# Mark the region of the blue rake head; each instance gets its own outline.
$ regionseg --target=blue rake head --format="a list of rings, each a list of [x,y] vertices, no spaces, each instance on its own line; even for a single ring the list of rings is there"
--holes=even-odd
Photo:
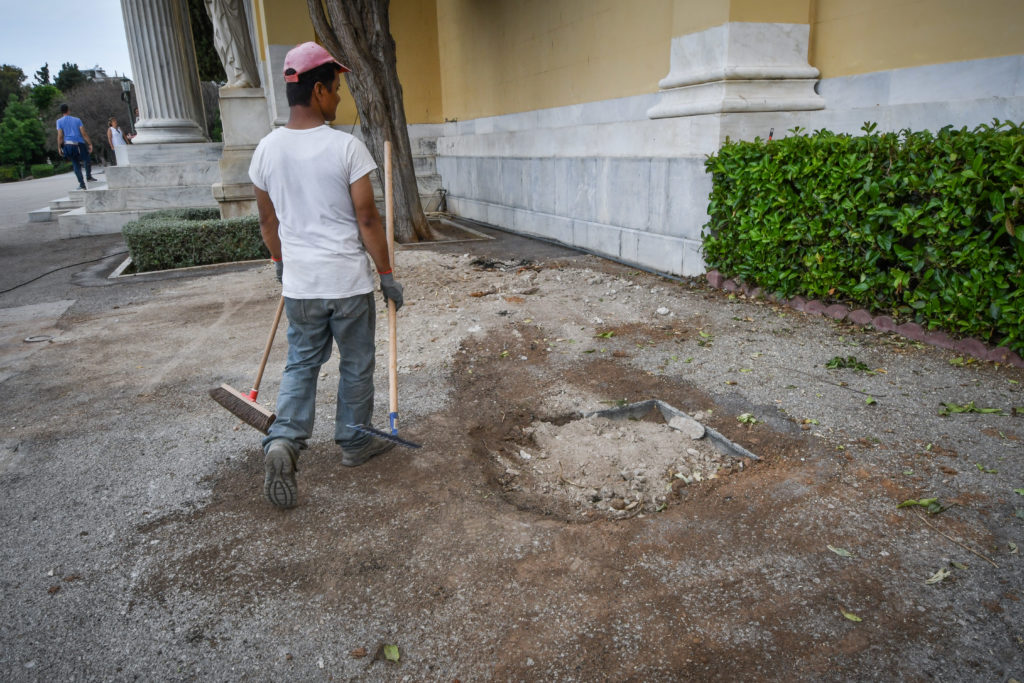
[[[381,438],[402,446],[414,449],[421,448],[421,444],[416,443],[402,438],[397,435],[396,421],[397,417],[396,413],[389,414],[390,432],[386,432],[367,425],[348,425],[352,429]]]

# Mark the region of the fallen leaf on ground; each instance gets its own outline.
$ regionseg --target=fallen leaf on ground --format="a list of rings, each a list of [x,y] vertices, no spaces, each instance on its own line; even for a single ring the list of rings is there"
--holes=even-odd
[[[842,548],[835,547],[831,545],[827,545],[827,548],[832,552],[842,557],[852,557],[853,554],[849,551]]]
[[[924,582],[928,585],[933,585],[938,583],[942,581],[948,577],[951,573],[947,568],[941,568],[936,572],[928,579]]]
[[[384,645],[383,650],[385,658],[390,661],[398,662],[400,658],[399,649],[397,645]]]
[[[853,613],[849,612],[842,608],[840,608],[842,615],[848,620],[855,622],[862,622],[862,618]]]
[[[947,416],[952,414],[969,413],[992,414],[1001,414],[1004,412],[999,408],[978,408],[973,401],[962,405],[952,402],[944,402],[940,403],[940,408],[938,414],[941,416]]]
[[[364,657],[368,654],[366,648],[362,647],[354,649],[350,652],[350,656],[354,658],[360,658]]]

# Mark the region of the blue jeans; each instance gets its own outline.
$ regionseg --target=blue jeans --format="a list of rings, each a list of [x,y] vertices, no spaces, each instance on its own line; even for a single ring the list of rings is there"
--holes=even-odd
[[[81,168],[82,158],[82,150],[78,143],[65,143],[63,147],[64,157],[72,162],[73,170],[80,187],[84,187],[85,183]],[[88,158],[87,148],[85,148],[86,158]],[[92,175],[87,169],[87,175]]]
[[[265,450],[273,440],[286,439],[296,449],[304,449],[313,429],[317,383],[321,367],[331,356],[334,341],[338,346],[340,355],[335,424],[335,441],[346,450],[358,450],[369,441],[369,435],[352,429],[348,425],[370,425],[373,412],[375,352],[374,336],[376,312],[373,294],[368,293],[341,299],[285,299],[285,309],[289,323],[287,335],[289,345],[286,364],[279,389],[276,411],[277,416],[262,444]]]
[[[88,149],[88,144],[84,143],[78,143],[79,150],[85,169],[85,175],[87,179],[92,177],[91,168],[91,155]]]

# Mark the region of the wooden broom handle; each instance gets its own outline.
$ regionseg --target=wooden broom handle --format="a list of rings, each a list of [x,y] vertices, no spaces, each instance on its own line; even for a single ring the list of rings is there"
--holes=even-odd
[[[395,266],[394,245],[394,224],[391,151],[391,142],[386,140],[384,144],[385,184],[385,224],[390,268],[394,271]],[[397,319],[395,302],[388,299],[389,357],[389,408],[392,415],[396,415],[398,408],[397,385],[397,334],[396,329]]]
[[[252,390],[253,395],[257,394],[268,359],[284,308],[285,302],[283,295],[278,304],[272,327],[270,331]]]

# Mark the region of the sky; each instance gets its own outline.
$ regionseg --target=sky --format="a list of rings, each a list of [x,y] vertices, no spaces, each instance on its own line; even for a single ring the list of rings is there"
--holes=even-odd
[[[25,84],[35,85],[34,73],[48,62],[51,82],[65,62],[77,64],[80,69],[90,69],[98,65],[109,75],[131,75],[131,67],[119,0],[0,0],[0,64],[8,64],[21,68],[27,77]]]

